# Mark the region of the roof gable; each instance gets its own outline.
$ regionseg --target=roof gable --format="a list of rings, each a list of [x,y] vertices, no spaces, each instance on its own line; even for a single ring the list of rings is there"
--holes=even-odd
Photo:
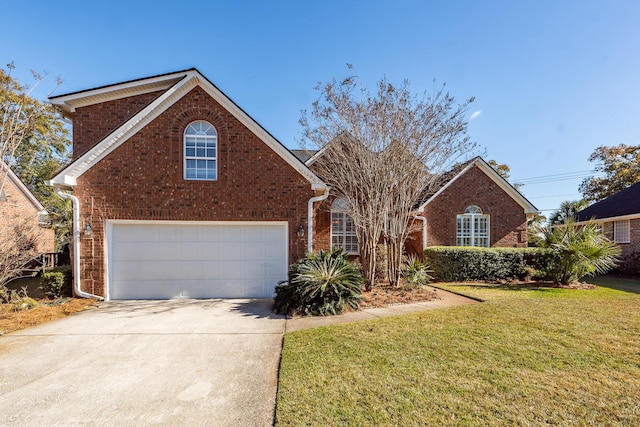
[[[200,87],[299,173],[311,183],[312,189],[323,189],[327,186],[293,154],[243,110],[198,71],[194,69],[147,78],[49,98],[51,102],[62,110],[64,114],[71,116],[75,109],[80,107],[155,91],[164,90],[162,94],[153,101],[58,173],[49,183],[54,186],[65,187],[75,187],[77,178],[121,145],[174,104],[195,87]]]
[[[633,215],[640,215],[640,182],[638,182],[580,211],[576,215],[578,221],[587,221],[593,218],[597,219],[612,218]]]
[[[38,212],[46,212],[45,208],[29,190],[26,186],[12,170],[4,162],[0,162],[0,169],[3,173],[6,172],[6,177],[8,181],[12,183],[15,188],[29,201]]]
[[[50,102],[59,108],[65,116],[71,117],[77,108],[134,96],[168,89],[184,78],[187,73],[196,69],[192,69],[146,78],[133,80],[116,84],[49,97]]]
[[[520,192],[501,176],[485,161],[480,156],[470,161],[458,172],[454,175],[441,187],[423,203],[419,206],[418,211],[423,211],[425,207],[447,189],[449,186],[466,173],[473,167],[476,166],[517,203],[521,206],[526,214],[530,214],[539,213],[538,209],[529,202]]]

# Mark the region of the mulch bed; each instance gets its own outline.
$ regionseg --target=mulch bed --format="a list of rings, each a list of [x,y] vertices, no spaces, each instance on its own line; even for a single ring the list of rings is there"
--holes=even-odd
[[[362,293],[363,299],[360,304],[360,309],[371,308],[378,308],[393,305],[429,301],[440,299],[432,286],[425,286],[415,289],[406,289],[401,287],[377,286],[371,290]]]

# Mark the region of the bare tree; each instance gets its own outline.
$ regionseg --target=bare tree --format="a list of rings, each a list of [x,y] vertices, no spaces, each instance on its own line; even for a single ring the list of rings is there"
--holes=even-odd
[[[42,81],[43,76],[32,71],[35,82],[30,88],[24,87],[11,77],[11,73],[15,67],[11,62],[5,70],[0,68],[0,166],[7,165],[7,167],[0,167],[0,195],[4,194],[5,185],[9,171],[17,152],[26,139],[34,130],[34,120],[42,115],[46,105],[31,98],[31,91]],[[0,200],[0,217],[2,221],[2,232],[0,236],[0,285],[4,284],[22,271],[27,263],[36,257],[39,252],[38,243],[46,231],[39,226],[37,216],[29,217],[21,217],[18,210],[11,206],[12,202],[3,197]]]
[[[0,288],[13,278],[19,277],[26,267],[39,253],[38,242],[44,238],[45,230],[38,225],[37,220],[33,220],[29,218],[22,218],[15,216],[4,216],[3,221],[4,223],[2,233],[0,233]]]
[[[340,82],[335,80],[315,87],[320,93],[310,113],[303,112],[300,122],[303,128],[303,147],[310,143],[322,150],[322,155],[313,166],[317,174],[330,186],[336,195],[346,197],[350,203],[350,213],[356,229],[365,277],[369,288],[375,276],[376,256],[375,248],[382,239],[388,246],[388,277],[392,285],[398,285],[400,278],[400,266],[405,243],[415,220],[415,208],[421,197],[436,188],[444,172],[456,162],[476,149],[476,145],[466,135],[467,122],[464,115],[473,98],[460,104],[442,87],[434,93],[415,96],[410,92],[408,81],[397,87],[384,78],[378,82],[375,94],[360,86],[358,77],[349,77]]]

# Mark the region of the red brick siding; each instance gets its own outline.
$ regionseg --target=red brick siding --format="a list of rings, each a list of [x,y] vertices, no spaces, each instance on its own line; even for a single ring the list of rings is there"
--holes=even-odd
[[[527,225],[526,216],[522,207],[497,185],[478,167],[474,166],[463,175],[453,182],[439,195],[427,205],[424,215],[427,219],[427,246],[456,246],[456,215],[464,213],[465,208],[470,205],[478,205],[485,214],[490,214],[490,246],[495,247],[527,247]]]
[[[621,248],[620,261],[618,268],[621,273],[640,275],[640,218],[636,218],[629,221],[630,233],[630,243],[620,243],[617,245]],[[613,221],[604,223],[605,234],[609,239],[613,240],[614,236],[614,223]]]
[[[331,250],[331,205],[335,197],[331,196],[329,198],[321,202],[316,202],[314,209],[314,236],[313,243],[314,252],[321,249],[327,250]]]
[[[47,228],[43,228],[38,225],[38,210],[17,186],[7,176],[3,189],[7,200],[0,200],[0,235],[8,235],[9,231],[17,226],[21,227],[33,234],[33,237],[37,243],[37,252],[42,253],[55,252],[55,234],[53,229]]]
[[[623,249],[623,254],[640,253],[640,218],[630,219],[630,243],[622,245]]]
[[[500,247],[527,247],[527,223],[523,208],[498,186],[477,167],[473,167],[466,173],[455,181],[442,193],[426,207],[424,215],[427,219],[427,246],[456,246],[456,215],[463,212],[468,205],[474,204],[480,206],[485,214],[490,214],[490,238],[491,246]],[[317,204],[315,210],[315,228],[316,243],[314,249],[330,248],[330,199],[321,204]],[[406,253],[422,253],[422,221],[414,221],[415,231],[411,233],[406,244]]]
[[[82,240],[81,271],[85,290],[104,296],[105,276],[105,224],[108,219],[226,221],[289,221],[289,262],[294,261],[305,255],[307,235],[301,240],[296,233],[300,224],[306,224],[307,201],[313,194],[310,183],[198,86],[135,135],[82,175],[74,192],[80,201],[81,227],[88,221],[93,227],[92,237]],[[187,125],[196,120],[205,120],[214,125],[218,133],[218,181],[188,181],[183,179],[183,133]]]
[[[78,108],[74,114],[73,125],[73,158],[75,159],[83,154],[90,148],[103,139],[110,133],[125,122],[163,93],[160,91],[92,105],[84,107]]]

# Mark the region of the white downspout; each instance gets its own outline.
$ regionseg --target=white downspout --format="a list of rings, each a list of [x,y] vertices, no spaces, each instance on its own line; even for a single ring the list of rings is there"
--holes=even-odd
[[[74,293],[78,296],[84,298],[96,298],[104,301],[103,297],[85,292],[81,290],[80,267],[81,234],[80,225],[79,202],[77,198],[69,193],[63,192],[61,188],[57,187],[55,189],[56,194],[61,198],[71,200],[73,217],[73,269]]]
[[[321,201],[327,199],[329,195],[329,189],[326,189],[324,194],[310,198],[308,202],[308,227],[307,233],[308,239],[307,252],[312,254],[313,250],[313,206],[315,202]]]
[[[427,222],[426,217],[417,214],[422,214],[424,213],[424,209],[416,212],[414,218],[421,221],[423,225],[422,228],[422,241],[423,239],[422,248],[423,253],[424,251],[427,247]]]

